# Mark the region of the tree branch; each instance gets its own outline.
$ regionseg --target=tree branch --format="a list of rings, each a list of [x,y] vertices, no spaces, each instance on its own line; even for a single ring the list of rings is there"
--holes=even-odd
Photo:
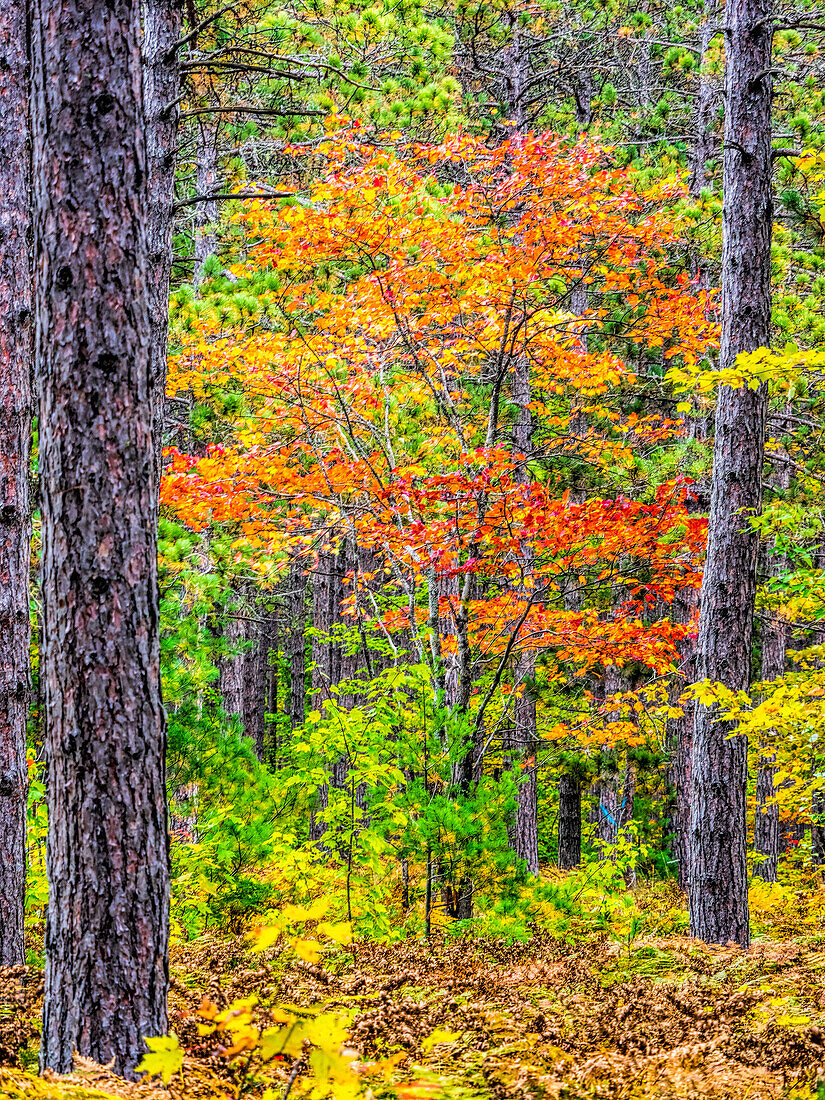
[[[295,193],[275,191],[267,192],[214,192],[207,194],[197,195],[191,198],[177,201],[173,205],[174,211],[203,202],[237,199],[271,199],[292,197]]]

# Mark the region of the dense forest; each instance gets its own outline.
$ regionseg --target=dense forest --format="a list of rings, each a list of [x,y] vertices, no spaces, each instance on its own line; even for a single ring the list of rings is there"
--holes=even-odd
[[[0,902],[0,1095],[17,1100],[357,1099],[640,1100],[645,1097],[820,1100],[825,1091],[825,733],[825,10],[746,0],[5,0],[0,3]]]

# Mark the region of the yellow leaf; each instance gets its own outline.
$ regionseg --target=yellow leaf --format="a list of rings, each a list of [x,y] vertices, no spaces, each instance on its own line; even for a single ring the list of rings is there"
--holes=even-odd
[[[263,951],[269,948],[279,939],[282,929],[276,926],[272,925],[270,926],[258,927],[253,930],[250,937],[253,941],[253,949],[257,951]]]
[[[317,963],[320,959],[321,955],[317,941],[297,938],[290,941],[293,948],[298,957],[304,961],[311,964]]]
[[[151,1053],[146,1053],[140,1063],[135,1067],[137,1072],[145,1073],[150,1076],[160,1076],[165,1084],[168,1084],[173,1074],[182,1068],[184,1056],[184,1051],[180,1048],[178,1040],[174,1033],[167,1036],[144,1038],[147,1045]]]
[[[319,923],[317,929],[320,934],[339,944],[349,944],[352,940],[352,931],[351,924],[347,922],[334,923],[325,921]]]
[[[338,1051],[347,1037],[347,1028],[345,1019],[339,1015],[331,1013],[323,1013],[305,1023],[304,1028],[304,1034],[314,1045],[327,1051]]]
[[[277,1055],[284,1054],[296,1057],[302,1053],[303,1047],[303,1026],[301,1022],[295,1021],[286,1027],[278,1029],[269,1029],[263,1032],[261,1036],[260,1046],[261,1056],[265,1062]]]
[[[448,1044],[453,1042],[460,1037],[460,1033],[441,1029],[436,1029],[426,1038],[422,1041],[421,1046],[423,1052],[428,1053],[436,1046],[442,1044]]]

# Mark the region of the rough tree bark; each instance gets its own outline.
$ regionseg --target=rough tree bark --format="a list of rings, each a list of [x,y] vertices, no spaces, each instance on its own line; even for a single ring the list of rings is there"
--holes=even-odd
[[[341,606],[344,595],[343,578],[347,568],[345,539],[341,541],[338,551],[320,551],[312,579],[313,599],[313,625],[318,634],[313,637],[313,667],[312,678],[313,706],[320,708],[324,701],[335,697],[332,689],[340,682],[342,669],[342,647],[335,634],[335,628],[342,623]]]
[[[32,0],[36,288],[37,367],[41,382],[40,427],[43,551],[43,617],[42,668],[49,823],[47,862],[50,891],[45,942],[46,961],[41,1066],[66,1073],[75,1050],[129,1077],[145,1051],[143,1037],[162,1035],[167,1027],[169,864],[165,780],[165,728],[160,689],[148,348],[150,339],[144,218],[148,200],[138,0]]]
[[[265,722],[267,699],[269,655],[271,625],[266,611],[253,591],[239,598],[227,620],[224,633],[230,652],[219,661],[219,686],[224,712],[240,717],[244,735],[254,742],[257,757],[263,761],[265,749]]]
[[[265,757],[266,712],[270,648],[272,636],[272,626],[270,617],[261,602],[256,601],[253,605],[248,637],[254,642],[244,661],[244,683],[243,720],[245,734],[253,741],[258,759],[263,762]]]
[[[180,85],[180,76],[177,45],[182,26],[182,0],[143,0],[143,83],[146,125],[148,181],[148,204],[146,210],[150,336],[149,349],[153,452],[153,475],[157,494],[160,484],[165,404],[170,283],[171,279],[173,210],[179,112],[177,101]]]
[[[219,676],[218,685],[223,709],[227,715],[240,717],[243,725],[243,720],[245,697],[244,668],[248,652],[244,645],[248,641],[247,624],[244,606],[235,604],[226,618],[221,634],[229,652],[220,658],[218,665]]]
[[[29,77],[26,0],[9,0],[0,7],[0,139],[4,154],[0,170],[0,967],[24,963],[24,898],[26,874],[26,809],[27,797],[26,730],[30,685],[29,660],[29,578],[30,544],[29,462],[32,406],[31,379],[33,363],[32,276],[30,237],[31,169],[29,139]]]
[[[723,220],[721,369],[732,368],[738,354],[769,344],[771,303],[770,256],[772,216],[771,183],[771,49],[773,30],[771,0],[731,0],[726,7],[726,97]],[[716,410],[712,493],[695,674],[737,690],[748,688],[757,564],[757,538],[748,520],[760,510],[766,404],[764,391],[722,386]],[[691,934],[708,942],[749,944],[746,850],[747,741],[728,723],[719,722],[715,707],[696,704],[691,769],[691,848],[689,896]]]
[[[581,786],[575,775],[563,771],[559,778],[558,850],[557,861],[558,868],[562,870],[572,869],[581,863]]]

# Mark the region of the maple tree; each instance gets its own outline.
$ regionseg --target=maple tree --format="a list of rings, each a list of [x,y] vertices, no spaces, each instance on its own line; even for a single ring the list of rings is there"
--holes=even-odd
[[[661,417],[640,418],[603,407],[604,394],[631,380],[620,353],[658,346],[666,359],[693,365],[716,336],[707,294],[692,292],[683,276],[662,269],[679,233],[674,180],[641,190],[627,173],[608,168],[606,151],[549,137],[510,143],[491,152],[468,137],[409,149],[404,157],[358,144],[356,129],[319,147],[326,172],[307,194],[275,206],[257,201],[233,219],[256,243],[233,268],[235,301],[248,311],[249,328],[226,328],[217,287],[198,316],[179,314],[180,351],[170,363],[169,396],[186,391],[220,409],[229,435],[203,457],[173,453],[164,481],[162,502],[195,529],[227,530],[235,560],[270,584],[291,558],[311,568],[316,555],[349,539],[376,555],[371,574],[349,576],[349,615],[369,613],[372,631],[430,664],[436,695],[473,718],[470,742],[453,775],[466,793],[483,770],[485,749],[509,717],[502,689],[514,700],[526,686],[513,680],[514,661],[525,648],[540,650],[547,680],[633,662],[659,673],[669,668],[688,625],[649,615],[651,606],[696,583],[704,521],[687,513],[685,485],[640,486],[635,500],[616,491],[575,503],[569,496],[571,468],[592,467],[609,483],[609,469],[628,465],[629,446],[666,438],[674,426]],[[514,362],[529,361],[534,410],[542,428],[532,455],[520,455],[506,445]],[[575,611],[565,608],[564,592],[574,582],[587,594]],[[603,593],[621,583],[627,596],[612,609],[604,607]],[[588,308],[574,315],[569,298],[583,287]],[[529,540],[531,561],[526,573],[523,547]]]

